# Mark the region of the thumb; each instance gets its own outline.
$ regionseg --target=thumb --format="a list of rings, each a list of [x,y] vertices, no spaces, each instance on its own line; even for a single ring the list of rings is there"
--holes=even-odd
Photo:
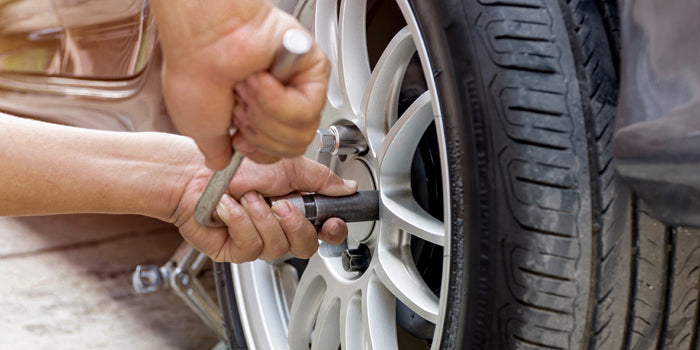
[[[341,183],[334,183],[324,187],[314,192],[321,194],[331,196],[341,196],[350,195],[356,192],[358,188],[357,182],[353,180],[340,178],[340,177],[331,172],[330,172],[336,178],[340,179]]]
[[[205,157],[205,163],[207,167],[213,170],[220,170],[226,167],[231,160],[232,152],[230,136],[227,134],[205,138],[194,138],[200,150]]]
[[[356,181],[348,179],[344,179],[337,175],[329,168],[321,164],[306,158],[300,157],[290,160],[292,170],[287,172],[292,186],[297,191],[313,192],[330,196],[341,196],[353,194],[357,191],[358,185]]]

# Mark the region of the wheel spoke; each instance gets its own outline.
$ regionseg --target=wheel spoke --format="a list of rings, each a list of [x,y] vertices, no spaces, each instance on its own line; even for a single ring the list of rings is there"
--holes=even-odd
[[[380,260],[376,270],[377,275],[382,282],[391,293],[408,307],[422,317],[431,322],[436,323],[439,307],[438,298],[430,289],[426,284],[416,269],[410,254],[410,248],[407,243],[402,243],[401,235],[397,233],[384,235],[382,243],[378,244],[375,258]]]
[[[308,348],[311,335],[326,289],[326,283],[322,276],[312,273],[304,273],[301,278],[292,304],[288,332],[288,342],[291,349],[297,349]]]
[[[340,346],[340,326],[339,322],[340,314],[340,299],[336,298],[329,301],[324,301],[321,306],[316,321],[316,325],[313,336],[313,340],[311,350],[336,349]]]
[[[396,187],[390,191],[386,189],[382,191],[381,204],[382,202],[381,215],[384,223],[397,227],[405,232],[440,246],[444,246],[445,240],[445,227],[444,223],[436,219],[423,209],[419,205],[413,197],[410,188],[400,188]]]
[[[338,54],[339,77],[341,82],[341,89],[355,114],[358,113],[361,101],[365,88],[370,76],[370,71],[366,37],[365,16],[366,0],[343,0],[341,3],[338,34],[339,39]]]
[[[316,3],[316,9],[314,19],[314,36],[316,41],[328,56],[331,69],[327,94],[328,101],[334,107],[340,109],[343,105],[343,100],[338,69],[338,30],[337,1],[321,1]]]
[[[284,263],[284,264],[275,265],[273,268],[274,279],[276,284],[276,288],[280,291],[283,303],[287,307],[282,307],[281,313],[285,316],[288,322],[289,317],[288,313],[291,307],[299,280],[297,270],[292,265]]]
[[[340,317],[341,337],[341,345],[342,349],[361,349],[364,336],[364,330],[362,316],[362,298],[360,293],[356,293],[348,300],[346,305],[342,309]]]
[[[408,108],[391,128],[384,139],[377,155],[378,161],[380,165],[380,174],[391,177],[393,177],[398,174],[405,175],[410,175],[411,162],[414,153],[421,138],[434,118],[431,107],[431,102],[429,92],[425,92],[411,104]]]
[[[360,113],[366,121],[367,134],[371,149],[376,153],[380,146],[389,128],[397,118],[398,105],[401,83],[407,67],[413,55],[416,51],[414,43],[408,28],[404,26],[392,39],[384,51],[371,74],[364,94]]]
[[[363,296],[363,315],[365,327],[365,338],[369,349],[382,350],[387,350],[398,349],[396,330],[396,299],[386,287],[373,275],[368,282],[367,288]]]
[[[380,186],[382,207],[380,213],[384,222],[395,226],[411,234],[438,245],[445,246],[445,228],[444,223],[436,219],[418,205],[411,192],[411,163],[418,143],[433,118],[428,92],[424,93],[413,103],[391,129],[384,141],[380,150],[379,159]]]

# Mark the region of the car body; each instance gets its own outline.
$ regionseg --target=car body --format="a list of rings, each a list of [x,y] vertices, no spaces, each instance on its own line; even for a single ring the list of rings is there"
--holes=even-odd
[[[700,60],[700,23],[697,19],[700,12],[700,3],[684,0],[669,2],[647,1],[627,1],[621,18],[623,50],[621,60],[621,85],[615,134],[613,138],[614,155],[620,173],[659,219],[670,225],[685,225],[700,226]]]

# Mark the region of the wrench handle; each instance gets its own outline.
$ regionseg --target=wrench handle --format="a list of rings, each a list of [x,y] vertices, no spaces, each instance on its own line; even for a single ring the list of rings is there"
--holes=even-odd
[[[202,194],[195,207],[194,214],[195,220],[202,225],[208,227],[224,227],[225,225],[216,214],[216,208],[220,200],[234,176],[244,158],[243,154],[234,150],[230,163],[227,167],[214,173],[209,180]],[[308,34],[301,30],[291,29],[286,31],[283,37],[282,46],[269,72],[278,79],[281,83],[286,84],[293,74],[299,60],[311,49],[312,41]]]
[[[270,70],[271,74],[284,84],[288,83],[294,72],[297,64],[302,57],[311,50],[312,41],[309,35],[304,31],[296,29],[289,29],[284,34],[282,42],[282,46]]]

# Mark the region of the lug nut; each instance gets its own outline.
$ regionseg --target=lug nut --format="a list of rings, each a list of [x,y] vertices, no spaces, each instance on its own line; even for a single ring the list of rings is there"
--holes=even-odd
[[[320,153],[330,153],[334,155],[347,155],[364,153],[367,149],[367,144],[361,132],[354,126],[334,125],[327,129],[318,129],[313,144],[316,151]]]
[[[369,265],[371,257],[369,249],[366,245],[360,244],[357,249],[347,249],[343,252],[342,257],[342,264],[344,269],[349,272],[362,272],[366,270]]]
[[[334,133],[329,129],[317,129],[316,134],[313,144],[315,150],[320,153],[329,153],[333,152],[337,148],[336,141],[336,137]]]

